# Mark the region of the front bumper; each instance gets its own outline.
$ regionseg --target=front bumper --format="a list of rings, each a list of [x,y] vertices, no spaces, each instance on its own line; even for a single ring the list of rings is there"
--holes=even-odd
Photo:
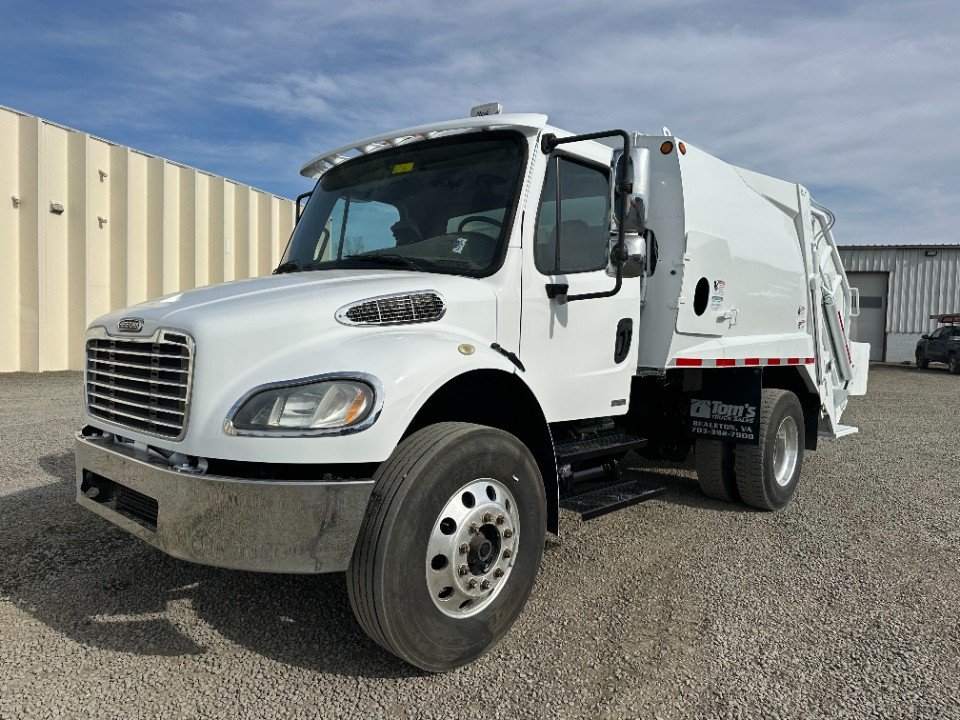
[[[77,432],[75,447],[78,503],[171,556],[198,563],[234,569],[289,573],[316,573],[341,571],[347,568],[373,486],[373,480],[303,481],[254,480],[178,472],[131,445],[118,444],[107,438],[86,437]],[[90,492],[91,484],[100,490],[96,493]]]

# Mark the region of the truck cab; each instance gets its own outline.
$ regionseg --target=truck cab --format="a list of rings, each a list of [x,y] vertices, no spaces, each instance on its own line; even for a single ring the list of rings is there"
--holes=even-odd
[[[813,206],[805,188],[727,165],[675,137],[614,130],[575,135],[549,125],[546,116],[480,108],[470,117],[375,136],[319,155],[301,173],[316,180],[274,275],[177,293],[100,317],[88,328],[84,423],[76,440],[78,503],[169,554],[190,561],[243,570],[298,573],[346,571],[351,604],[362,627],[377,643],[416,666],[437,672],[470,662],[508,631],[533,588],[546,531],[557,532],[560,502],[569,499],[587,518],[647,498],[653,491],[623,485],[620,463],[631,450],[678,461],[694,451],[701,487],[713,498],[775,511],[787,505],[800,478],[804,448],[857,431],[839,423],[849,397],[865,392],[867,346],[849,342],[845,329],[856,308],[831,236],[829,215]]]

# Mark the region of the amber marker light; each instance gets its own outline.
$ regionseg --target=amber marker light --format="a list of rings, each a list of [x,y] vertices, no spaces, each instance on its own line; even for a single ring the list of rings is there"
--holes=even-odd
[[[681,141],[679,142],[678,143],[678,149],[680,153],[685,155],[686,153],[686,148],[685,144]]]
[[[660,149],[661,153],[665,155],[671,153],[674,146],[672,141],[666,141],[662,143]]]
[[[367,397],[362,393],[358,393],[357,397],[352,401],[345,415],[343,424],[346,426],[354,422],[367,408]]]

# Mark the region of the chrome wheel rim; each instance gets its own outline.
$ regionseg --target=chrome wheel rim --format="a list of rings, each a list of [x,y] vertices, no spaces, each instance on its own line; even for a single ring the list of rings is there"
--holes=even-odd
[[[450,617],[463,618],[479,613],[490,604],[506,584],[514,565],[520,530],[517,504],[510,490],[501,482],[490,478],[480,478],[465,484],[450,498],[433,524],[426,554],[425,568],[427,588],[436,607]]]
[[[793,476],[799,454],[799,437],[798,426],[793,416],[786,416],[782,420],[778,428],[776,436],[774,450],[773,467],[776,481],[779,486],[786,487],[790,482]]]

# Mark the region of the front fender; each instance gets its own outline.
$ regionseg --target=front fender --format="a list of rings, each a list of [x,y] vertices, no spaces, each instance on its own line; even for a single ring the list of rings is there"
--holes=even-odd
[[[176,448],[185,454],[240,461],[275,463],[363,463],[382,462],[388,458],[419,409],[435,391],[455,377],[474,370],[491,369],[513,373],[516,369],[512,363],[490,347],[491,341],[464,333],[436,327],[411,326],[406,328],[344,328],[336,332],[336,341],[328,335],[322,344],[306,342],[269,354],[254,362],[235,377],[226,379],[214,390],[208,386],[203,403],[193,408],[187,438]],[[354,434],[298,438],[231,436],[223,432],[223,422],[232,406],[246,393],[261,385],[323,374],[330,372],[370,374],[377,378],[382,386],[383,402],[379,416],[370,427]]]

